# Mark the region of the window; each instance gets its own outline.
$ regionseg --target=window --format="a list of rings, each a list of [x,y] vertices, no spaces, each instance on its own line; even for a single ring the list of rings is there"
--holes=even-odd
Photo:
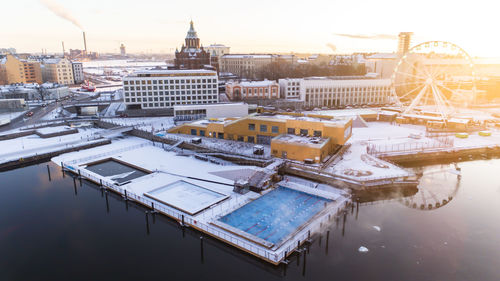
[[[260,132],[267,132],[267,125],[260,125]]]
[[[196,129],[191,129],[191,135],[197,135]]]
[[[200,130],[200,136],[205,136],[205,130]]]
[[[247,138],[247,142],[250,143],[255,143],[255,139],[254,136],[248,136]]]
[[[218,139],[224,139],[224,133],[220,133],[219,131],[218,135]]]
[[[272,133],[279,133],[279,129],[278,126],[272,126]]]
[[[300,135],[308,135],[308,130],[306,129],[300,129]]]
[[[287,134],[290,134],[294,135],[295,133],[295,128],[287,128]]]
[[[313,133],[314,136],[317,137],[321,137],[322,136],[322,132],[320,131],[315,130]]]
[[[248,130],[253,131],[255,131],[255,124],[248,124]]]
[[[239,136],[238,135],[237,140],[243,142],[244,140],[244,136]]]

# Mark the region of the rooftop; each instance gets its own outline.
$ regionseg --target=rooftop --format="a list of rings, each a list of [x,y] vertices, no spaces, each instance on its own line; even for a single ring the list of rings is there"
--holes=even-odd
[[[312,137],[296,135],[286,134],[285,134],[277,136],[272,140],[286,143],[290,143],[302,145],[315,146],[321,147],[322,146],[326,143],[328,139],[323,138],[319,137]]]
[[[133,73],[126,76],[124,77],[139,77],[162,76],[197,76],[195,75],[205,76],[209,75],[212,76],[216,76],[217,75],[216,71],[202,69],[192,70],[178,70],[158,69],[152,69],[148,70],[140,70],[136,71]]]
[[[313,122],[319,122],[327,124],[344,124],[348,123],[350,119],[349,118],[337,119],[326,119],[314,117],[306,116],[297,116],[281,114],[278,114],[274,115],[257,115],[252,118],[260,118],[264,119],[267,118],[271,118],[283,120],[297,120]]]
[[[276,82],[274,81],[269,80],[266,80],[262,81],[252,81],[234,82],[230,82],[226,84],[237,85],[239,85],[238,84],[244,87],[261,87],[270,86],[276,84]]]

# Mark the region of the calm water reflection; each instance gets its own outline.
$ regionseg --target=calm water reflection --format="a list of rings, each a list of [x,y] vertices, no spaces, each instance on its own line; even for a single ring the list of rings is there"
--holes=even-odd
[[[345,220],[333,221],[300,258],[292,257],[288,266],[273,267],[207,237],[200,241],[200,234],[189,229],[183,231],[178,224],[159,216],[148,216],[150,234],[146,230],[145,209],[132,203],[127,204],[118,196],[109,193],[106,207],[106,195],[91,183],[75,181],[69,176],[64,177],[56,165],[50,164],[52,181],[48,179],[46,163],[0,173],[0,280],[149,280],[153,279],[172,280],[437,280],[500,280],[500,159],[462,163],[458,164],[462,169],[461,179],[449,171],[452,166],[430,166],[425,168],[421,190],[407,199],[364,203],[348,211]],[[453,197],[450,202],[439,208],[430,210],[418,208],[423,202],[427,203]],[[363,245],[369,252],[362,253],[357,250]],[[417,203],[417,208],[412,208],[413,201]]]

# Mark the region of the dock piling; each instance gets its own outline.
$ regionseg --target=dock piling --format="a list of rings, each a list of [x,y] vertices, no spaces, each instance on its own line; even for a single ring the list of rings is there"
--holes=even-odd
[[[359,201],[357,201],[356,204],[356,218],[355,216],[356,220],[358,219],[359,209]]]
[[[148,236],[150,233],[149,222],[148,211],[145,211],[146,228],[147,234]]]
[[[204,261],[204,253],[203,240],[203,236],[200,236],[200,252],[201,262],[203,265]]]
[[[47,163],[47,166],[48,178],[50,182],[51,180],[50,168],[48,164]]]
[[[345,234],[345,227],[347,215],[347,212],[344,212],[343,221],[342,232],[342,236],[346,235]]]
[[[107,213],[109,213],[109,203],[108,196],[108,192],[106,189],[105,194],[106,203]]]
[[[74,192],[76,197],[77,195],[77,189],[76,182],[76,178],[73,178],[74,188]]]
[[[305,276],[306,270],[306,261],[307,253],[305,250],[304,253],[303,258],[304,256],[303,265],[302,276]]]
[[[328,229],[326,236],[326,243],[325,250],[325,254],[328,255],[329,238],[330,232]]]

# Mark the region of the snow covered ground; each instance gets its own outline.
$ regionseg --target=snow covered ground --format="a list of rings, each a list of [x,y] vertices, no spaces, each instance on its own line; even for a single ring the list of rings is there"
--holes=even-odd
[[[103,118],[103,121],[109,122],[117,125],[126,126],[133,126],[138,129],[143,130],[149,132],[159,132],[167,130],[175,126],[174,122],[173,117],[140,117],[138,118]]]
[[[255,144],[251,143],[235,141],[213,138],[194,136],[181,134],[169,134],[163,131],[157,133],[158,136],[190,142],[194,138],[202,138],[202,143],[198,145],[226,153],[247,156],[262,158],[266,159],[271,157],[269,145],[261,145],[264,149],[264,154],[260,156],[253,154],[253,151]]]
[[[411,174],[403,169],[390,163],[380,160],[368,154],[368,147],[382,153],[399,153],[403,154],[416,153],[423,151],[449,150],[487,146],[500,145],[500,131],[494,129],[491,136],[481,136],[477,133],[471,133],[468,138],[462,139],[452,135],[444,137],[433,138],[425,136],[425,126],[411,125],[406,124],[402,125],[395,125],[385,122],[367,122],[368,127],[362,128],[353,128],[352,135],[348,142],[352,145],[347,152],[343,155],[342,160],[335,165],[326,168],[325,171],[340,176],[358,180],[369,180],[378,179],[386,177],[403,177]]]
[[[95,139],[96,133],[103,130],[92,128],[80,128],[78,133],[50,138],[41,138],[37,135],[30,135],[14,139],[0,141],[0,163],[48,152],[56,151],[61,149],[79,145]],[[61,130],[61,128],[55,127],[47,128],[44,130]]]
[[[0,113],[0,121],[5,119],[10,120],[14,119],[24,114],[27,111],[22,111],[18,112],[14,112],[4,113]]]

